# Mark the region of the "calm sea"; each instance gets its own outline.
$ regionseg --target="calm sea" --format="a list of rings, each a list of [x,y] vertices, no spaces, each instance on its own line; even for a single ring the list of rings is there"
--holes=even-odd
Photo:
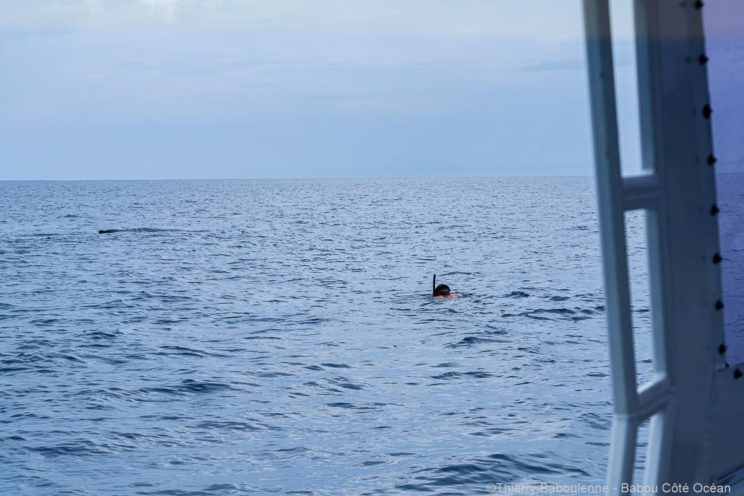
[[[604,480],[611,414],[610,385],[593,180],[589,178],[486,178],[482,179],[88,182],[3,182],[0,191],[0,494],[80,495],[367,494],[485,494],[489,485],[506,482],[600,483]],[[433,301],[430,297],[431,275],[465,296],[457,300]],[[630,218],[632,265],[642,266],[641,224]],[[647,326],[644,286],[633,288],[639,327]],[[639,341],[639,355],[649,356],[644,340]],[[648,360],[640,360],[641,373],[648,371]]]

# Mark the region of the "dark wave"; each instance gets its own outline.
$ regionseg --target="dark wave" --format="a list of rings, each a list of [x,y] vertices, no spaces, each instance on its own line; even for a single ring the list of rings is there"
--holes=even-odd
[[[418,470],[410,482],[398,485],[397,488],[416,492],[425,492],[440,491],[447,488],[446,494],[468,495],[474,493],[464,488],[481,487],[479,492],[486,493],[489,484],[510,483],[537,476],[556,475],[567,477],[585,477],[590,474],[580,468],[557,461],[548,459],[542,454],[515,456],[503,454],[493,454],[486,457],[464,460],[460,463],[456,463],[434,468],[427,468]]]

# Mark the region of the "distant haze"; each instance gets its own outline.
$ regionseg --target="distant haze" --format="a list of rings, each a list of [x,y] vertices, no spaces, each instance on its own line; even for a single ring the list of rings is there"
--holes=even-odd
[[[580,1],[576,0],[260,0],[9,0],[0,9],[0,179],[79,179],[552,175],[580,175],[593,173]],[[632,74],[622,62],[618,77],[632,82]]]

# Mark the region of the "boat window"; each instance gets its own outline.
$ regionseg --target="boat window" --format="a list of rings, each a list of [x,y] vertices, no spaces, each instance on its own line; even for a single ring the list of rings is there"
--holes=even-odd
[[[621,170],[624,175],[637,175],[642,173],[642,166],[639,111],[634,18],[633,3],[626,0],[609,0],[612,31],[612,49],[614,61],[614,78],[615,82],[617,119]]]

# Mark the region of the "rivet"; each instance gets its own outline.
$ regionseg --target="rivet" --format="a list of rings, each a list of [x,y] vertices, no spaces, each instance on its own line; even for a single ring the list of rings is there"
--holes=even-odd
[[[717,300],[715,304],[715,309],[717,310],[721,310],[724,308],[724,304],[721,300]]]
[[[736,368],[734,372],[734,378],[737,379],[741,378],[744,374],[742,372],[739,368]]]
[[[700,65],[705,65],[709,60],[709,59],[705,54],[701,54],[698,60]]]
[[[722,260],[721,254],[717,253],[713,256],[713,263],[715,264],[719,264]]]
[[[710,211],[712,216],[716,216],[720,211],[719,207],[716,204],[712,205],[712,206]]]
[[[712,114],[713,111],[710,105],[708,104],[706,104],[703,108],[703,112],[702,110],[703,116],[704,118],[709,119]]]
[[[694,5],[696,9],[701,9],[704,5],[703,1],[701,0],[697,0]]]
[[[725,353],[727,349],[726,345],[722,343],[721,345],[720,343],[718,350],[719,354],[723,354]]]
[[[716,157],[712,154],[710,154],[707,159],[707,161],[708,165],[713,166],[717,161]]]

